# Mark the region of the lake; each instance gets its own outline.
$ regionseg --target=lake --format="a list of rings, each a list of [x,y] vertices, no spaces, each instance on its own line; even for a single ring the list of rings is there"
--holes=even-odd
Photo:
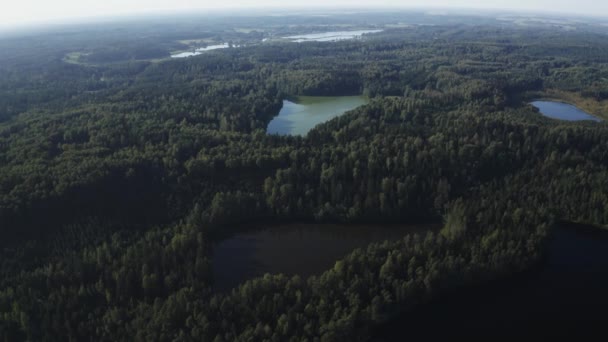
[[[553,101],[535,101],[531,103],[534,107],[538,108],[541,113],[545,116],[556,119],[570,121],[579,121],[583,120],[602,121],[602,120],[592,115],[587,113],[576,107],[572,105],[565,103]]]
[[[327,224],[291,224],[258,227],[252,230],[238,232],[226,239],[218,241],[214,246],[213,255],[214,285],[217,291],[227,291],[249,279],[262,276],[266,273],[275,274],[299,275],[305,278],[316,274],[320,274],[334,266],[335,262],[359,247],[366,247],[369,243],[402,238],[408,234],[419,233],[424,236],[428,230],[439,231],[440,225],[349,225]]]
[[[283,37],[283,39],[287,39],[297,43],[314,41],[319,42],[334,42],[336,41],[353,39],[361,37],[365,34],[376,33],[382,32],[384,30],[359,30],[355,31],[336,31],[320,33],[297,35]]]
[[[283,106],[279,114],[268,124],[267,131],[268,134],[290,135],[305,135],[318,124],[325,122],[367,103],[368,99],[362,96],[319,97],[310,97],[302,96],[293,101],[283,100]]]
[[[221,49],[229,48],[231,44],[225,43],[222,44],[212,45],[202,48],[198,48],[193,51],[189,52],[184,52],[173,54],[172,53],[171,58],[182,58],[200,55],[204,53],[204,52]],[[239,47],[239,45],[233,45],[233,47]]]
[[[420,337],[430,340],[484,337],[490,339],[510,337],[519,340],[533,333],[543,340],[549,337],[578,336],[577,340],[596,332],[605,333],[608,303],[608,231],[602,231],[583,225],[565,224],[554,231],[548,245],[546,260],[534,271],[490,284],[456,292],[409,314],[405,314],[378,329],[375,341],[400,341]]]

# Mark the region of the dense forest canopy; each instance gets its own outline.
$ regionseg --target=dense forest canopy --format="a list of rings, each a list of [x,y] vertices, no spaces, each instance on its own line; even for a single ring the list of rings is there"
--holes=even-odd
[[[7,341],[121,340],[132,341],[227,341],[236,340],[311,341],[366,340],[371,327],[407,310],[413,310],[441,292],[523,271],[538,262],[554,221],[564,220],[604,225],[608,220],[608,127],[605,123],[563,122],[545,118],[527,102],[538,97],[567,100],[598,116],[608,119],[608,30],[592,22],[572,24],[517,23],[485,17],[440,17],[410,13],[371,13],[366,15],[214,18],[156,23],[112,24],[103,29],[67,27],[43,34],[11,35],[0,39],[0,314],[0,336]],[[298,276],[270,275],[246,282],[228,293],[214,293],[211,240],[230,226],[248,227],[255,222],[303,222],[445,222],[441,234],[414,235],[356,250],[322,274],[305,280]],[[370,103],[316,127],[305,137],[266,135],[266,126],[278,113],[285,98],[301,95],[362,95],[369,97]],[[350,41],[294,43],[271,39],[292,34],[344,29],[349,28],[379,28],[384,31]],[[169,59],[171,52],[188,48],[191,40],[243,42],[244,47],[219,50],[184,59]]]

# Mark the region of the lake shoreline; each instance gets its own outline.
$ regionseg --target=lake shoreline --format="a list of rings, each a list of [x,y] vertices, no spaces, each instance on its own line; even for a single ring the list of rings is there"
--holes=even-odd
[[[608,121],[608,101],[599,101],[589,98],[585,98],[576,93],[563,91],[555,89],[547,89],[540,92],[528,99],[528,102],[535,101],[553,101],[575,106],[591,115],[604,121]]]
[[[598,123],[603,121],[603,119],[587,112],[573,104],[559,100],[544,100],[537,99],[528,103],[537,109],[539,113],[548,118],[568,122],[591,121]]]

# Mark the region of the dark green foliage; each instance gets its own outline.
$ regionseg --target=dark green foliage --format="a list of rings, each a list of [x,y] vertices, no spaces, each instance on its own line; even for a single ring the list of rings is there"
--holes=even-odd
[[[153,63],[139,58],[162,56],[167,40],[145,49],[123,43],[108,51],[92,45],[85,64],[69,64],[59,58],[74,47],[65,46],[46,56],[31,57],[37,64],[18,63],[18,54],[0,60],[0,246],[0,336],[2,340],[197,341],[267,340],[274,341],[350,341],[367,339],[370,327],[406,310],[412,310],[442,292],[525,270],[540,259],[545,238],[555,218],[601,224],[608,223],[608,127],[602,123],[559,123],[545,118],[521,100],[550,88],[580,93],[582,97],[603,99],[608,42],[604,36],[587,32],[562,32],[453,25],[385,31],[375,39],[327,44],[272,43],[209,53],[199,57]],[[276,274],[254,279],[227,293],[214,293],[211,265],[213,235],[225,232],[230,225],[277,221],[410,222],[442,220],[446,221],[442,232],[376,244],[353,252],[323,274],[307,279]],[[296,95],[350,95],[364,93],[372,98],[369,104],[319,126],[304,137],[268,136],[263,130],[280,109],[283,98]]]

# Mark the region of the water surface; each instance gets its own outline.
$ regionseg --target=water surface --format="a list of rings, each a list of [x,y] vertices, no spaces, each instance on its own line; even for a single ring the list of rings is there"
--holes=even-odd
[[[226,291],[249,279],[261,276],[266,273],[275,274],[299,275],[303,277],[320,274],[334,266],[335,262],[357,248],[364,247],[373,242],[399,239],[410,233],[419,233],[424,236],[428,230],[438,231],[439,226],[435,225],[343,225],[321,224],[291,224],[260,227],[250,231],[237,233],[227,239],[220,241],[214,246],[213,259],[214,283],[217,290]]]
[[[530,104],[538,108],[541,113],[542,114],[548,117],[561,120],[572,121],[590,120],[595,121],[601,121],[601,119],[591,115],[572,105],[565,103],[553,101],[535,101]]]
[[[325,122],[367,103],[367,98],[360,96],[343,96],[339,97],[298,97],[294,102],[287,100],[283,100],[283,106],[278,116],[273,119],[269,124],[267,130],[267,134],[294,135],[305,135],[318,124]]]
[[[356,31],[336,31],[320,33],[297,35],[282,37],[297,43],[314,41],[321,42],[333,42],[343,40],[348,40],[358,38],[366,34],[382,32],[384,30],[358,30]]]
[[[171,55],[171,58],[182,58],[200,55],[204,53],[204,52],[221,49],[229,48],[231,44],[225,43],[222,44],[212,45],[202,48],[198,48],[193,51],[189,52],[183,52]],[[238,45],[234,45],[233,47],[239,47]]]
[[[333,42],[343,40],[347,40],[359,38],[365,34],[382,32],[384,30],[360,30],[356,31],[337,31],[321,33],[298,35],[288,36],[282,38],[297,43],[313,41],[324,42]],[[172,54],[170,58],[183,58],[201,55],[205,52],[219,49],[223,49],[231,47],[229,43],[223,43],[221,44],[211,45],[201,48],[197,48],[192,51],[188,51]],[[231,46],[237,48],[242,46],[236,45]],[[266,38],[261,41],[265,42],[269,39]]]

